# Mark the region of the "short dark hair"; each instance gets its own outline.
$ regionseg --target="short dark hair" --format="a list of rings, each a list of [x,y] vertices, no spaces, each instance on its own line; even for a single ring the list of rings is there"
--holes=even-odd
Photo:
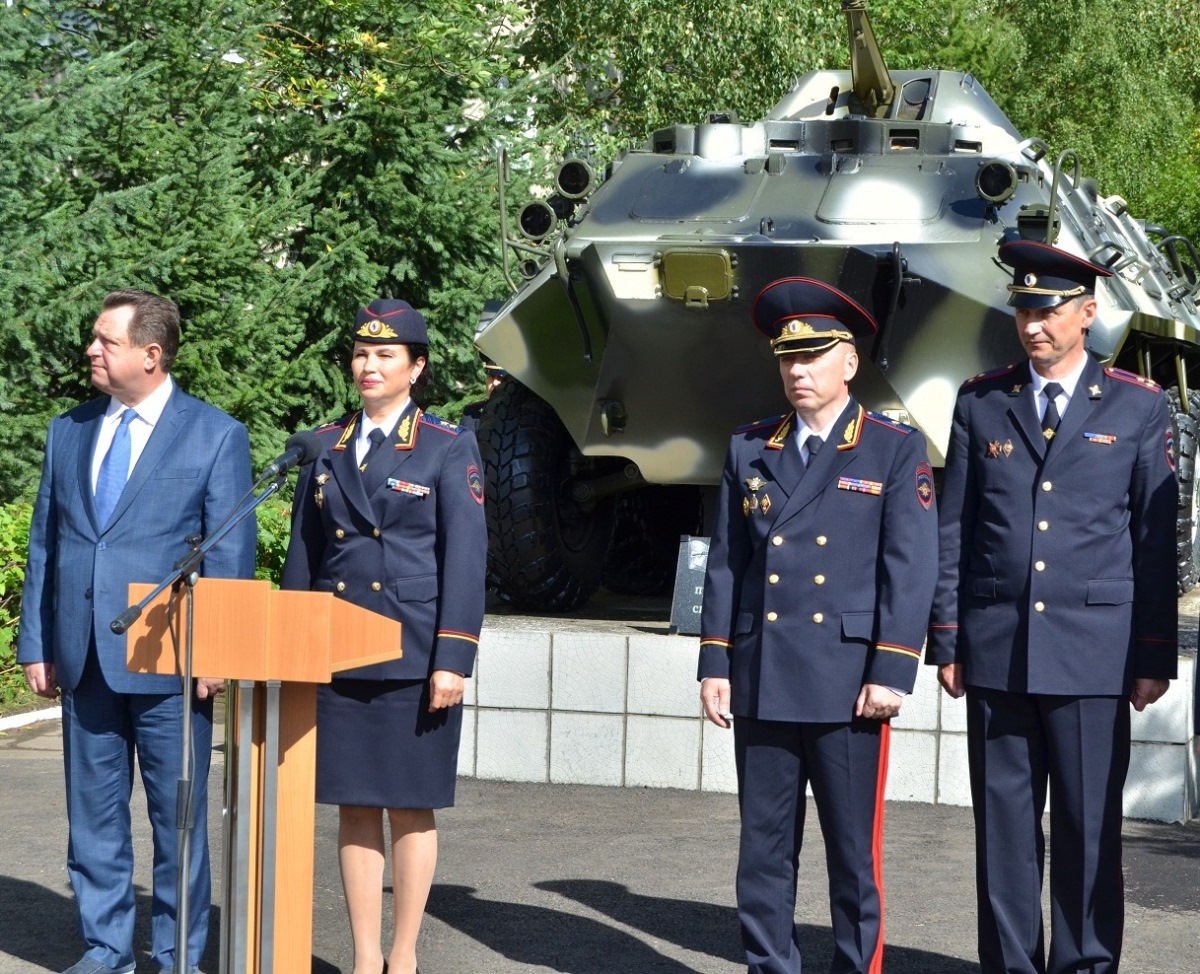
[[[421,372],[413,384],[410,393],[419,406],[424,406],[424,397],[432,381],[433,369],[429,354],[429,345],[421,343],[403,343],[408,352],[410,363],[414,363],[419,358],[424,358],[425,364]]]
[[[169,373],[178,352],[180,340],[180,315],[177,305],[169,299],[147,291],[136,289],[120,289],[107,294],[102,305],[104,310],[128,306],[134,309],[129,325],[129,341],[134,347],[142,348],[156,343],[161,349],[160,368],[165,373]]]

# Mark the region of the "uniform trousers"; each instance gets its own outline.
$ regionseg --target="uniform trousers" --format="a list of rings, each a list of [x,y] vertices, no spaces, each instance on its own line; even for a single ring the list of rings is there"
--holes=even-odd
[[[107,686],[92,648],[78,687],[63,694],[63,737],[69,836],[67,869],[77,902],[87,956],[115,970],[132,969],[135,915],[134,862],[130,807],[135,754],[146,795],[154,849],[151,912],[151,964],[174,968],[178,865],[177,787],[182,771],[181,731],[184,694],[119,694]],[[207,786],[212,744],[212,700],[199,701],[192,695],[194,743],[194,828],[191,841],[189,900],[188,968],[199,963],[207,940],[211,899],[211,885],[207,832]]]
[[[741,819],[737,892],[742,938],[750,974],[800,974],[801,960],[795,925],[796,883],[806,810],[806,787],[811,785],[825,844],[831,919],[835,945],[830,974],[877,974],[882,968],[883,925],[882,846],[883,806],[890,728],[885,722],[859,719],[848,723],[803,723],[764,721],[736,717],[733,724]]]
[[[969,764],[975,824],[980,961],[983,974],[1116,974],[1119,967],[1124,914],[1121,856],[1122,792],[1130,757],[1130,708],[1127,698],[1036,695],[967,688]],[[1042,908],[1045,838],[1041,822],[1050,790],[1050,950],[1046,958]]]

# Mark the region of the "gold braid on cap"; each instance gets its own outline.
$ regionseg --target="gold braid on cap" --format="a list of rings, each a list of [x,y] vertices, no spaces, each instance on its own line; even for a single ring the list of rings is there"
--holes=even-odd
[[[1060,296],[1066,298],[1076,297],[1088,292],[1088,288],[1083,285],[1079,285],[1069,290],[1041,288],[1036,287],[1038,280],[1037,276],[1032,273],[1027,273],[1024,278],[1023,285],[1010,284],[1006,287],[1010,293],[1033,294],[1038,294],[1050,296]]]
[[[770,341],[770,345],[774,349],[785,343],[794,341],[825,338],[835,341],[842,340],[850,342],[854,342],[854,335],[846,329],[830,329],[819,331],[808,322],[792,318],[784,323],[778,337]]]

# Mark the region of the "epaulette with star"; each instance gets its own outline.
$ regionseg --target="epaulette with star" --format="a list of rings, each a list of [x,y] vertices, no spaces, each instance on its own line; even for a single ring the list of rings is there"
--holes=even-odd
[[[875,412],[869,411],[865,413],[866,418],[876,423],[906,435],[917,431],[914,427],[901,423],[885,415]]]
[[[734,435],[741,435],[765,428],[776,428],[789,414],[785,413],[772,417],[755,421],[739,427],[734,431]]]
[[[1152,379],[1115,367],[1106,367],[1104,371],[1107,376],[1143,388],[1156,394],[1162,392],[1162,387]]]
[[[419,419],[419,423],[442,431],[451,435],[457,435],[464,432],[464,428],[443,419],[435,415],[423,412]]]
[[[964,390],[973,386],[978,383],[1003,377],[1012,373],[1021,366],[1017,364],[1012,364],[1003,367],[983,372],[976,375],[966,380],[960,387],[960,391]]]

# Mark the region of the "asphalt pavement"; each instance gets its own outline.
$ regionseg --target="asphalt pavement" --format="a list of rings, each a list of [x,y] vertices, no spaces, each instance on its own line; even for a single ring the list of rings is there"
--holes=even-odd
[[[510,974],[555,971],[570,974],[731,974],[742,969],[734,899],[737,821],[736,797],[683,791],[508,783],[462,779],[456,807],[439,813],[441,855],[418,953],[423,974]],[[83,952],[65,869],[66,835],[59,723],[50,720],[0,733],[0,974],[62,971]],[[976,971],[974,940],[973,830],[968,808],[889,802],[885,834],[886,948],[884,970],[890,974],[969,974]],[[1128,912],[1124,969],[1131,974],[1180,974],[1200,970],[1200,827],[1126,821],[1125,866]],[[317,815],[313,974],[350,972],[351,949],[336,861],[336,811],[321,805]],[[830,938],[820,833],[813,813],[807,827],[797,914],[807,972],[828,970]],[[134,796],[140,945],[148,943],[150,843],[139,785]],[[221,820],[221,759],[213,768],[211,820],[215,831]],[[217,974],[218,911],[202,971]],[[150,974],[143,957],[138,974]]]

